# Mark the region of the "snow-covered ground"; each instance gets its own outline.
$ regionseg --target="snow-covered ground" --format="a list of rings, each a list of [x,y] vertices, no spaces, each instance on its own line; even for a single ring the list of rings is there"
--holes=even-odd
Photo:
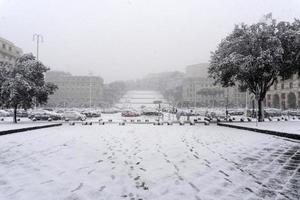
[[[260,123],[252,122],[241,123],[237,122],[233,123],[233,125],[236,125],[246,127],[255,128],[264,130],[268,130],[282,132],[288,133],[299,134],[300,136],[300,121],[269,121],[271,122],[266,121],[264,122],[258,122]]]
[[[0,137],[0,199],[11,200],[30,200],[34,199],[45,200],[78,199],[82,200],[95,199],[111,200],[118,199],[161,199],[166,200],[205,199],[299,199],[300,195],[299,181],[300,177],[300,143],[268,135],[211,125],[183,126],[175,125],[171,126],[131,125],[120,126],[115,124],[105,125],[82,126],[78,124],[74,126],[64,125],[59,127],[9,135]]]

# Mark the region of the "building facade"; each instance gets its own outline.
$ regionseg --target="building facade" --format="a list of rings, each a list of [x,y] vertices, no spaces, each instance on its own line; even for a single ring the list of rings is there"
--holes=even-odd
[[[268,107],[282,109],[282,110],[289,109],[299,109],[300,107],[300,79],[298,75],[294,75],[291,79],[285,80],[280,80],[272,86],[269,90],[266,95],[265,102],[265,106]]]
[[[5,39],[0,37],[0,61],[4,62],[2,61],[8,62],[14,64],[17,58],[23,54],[22,49],[16,46],[11,42]]]
[[[54,94],[49,96],[48,106],[55,107],[98,107],[102,105],[103,101],[103,79],[98,76],[74,76],[69,73],[58,71],[51,71],[46,73],[46,81],[54,83],[58,86],[58,90],[56,90]]]
[[[224,106],[242,108],[246,107],[246,104],[249,104],[249,99],[248,95],[244,92],[240,92],[237,87],[224,88],[219,85],[214,85],[214,80],[208,77],[208,63],[202,63],[200,64],[187,66],[185,76],[183,83],[183,100],[184,106],[201,107],[226,107]]]

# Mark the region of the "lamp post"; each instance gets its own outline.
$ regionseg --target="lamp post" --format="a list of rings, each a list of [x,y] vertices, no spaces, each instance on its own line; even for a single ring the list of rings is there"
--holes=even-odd
[[[38,62],[39,60],[39,46],[40,42],[44,42],[42,41],[44,40],[42,35],[40,34],[35,34],[37,33],[33,34],[33,41],[36,41],[36,57]],[[37,100],[35,96],[34,101],[34,107],[36,111],[37,105]]]
[[[226,114],[226,122],[228,118],[228,94],[229,90],[227,86],[226,91],[226,112],[225,110]]]
[[[246,89],[245,100],[245,111],[246,109],[245,114],[247,118],[248,108],[248,89]]]
[[[36,41],[36,55],[38,61],[39,59],[39,46],[40,42],[43,42],[44,40],[43,36],[40,34],[35,34],[37,33],[33,34],[33,41]]]
[[[92,103],[92,72],[89,72],[89,105],[91,111]]]
[[[196,100],[197,96],[196,87],[196,83],[194,83],[194,109],[196,109]]]

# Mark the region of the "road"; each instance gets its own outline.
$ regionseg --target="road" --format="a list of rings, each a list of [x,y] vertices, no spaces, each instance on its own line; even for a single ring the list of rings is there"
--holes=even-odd
[[[214,125],[178,126],[130,125],[120,126],[116,124],[84,126],[77,124],[73,126],[66,125],[58,127],[14,134],[0,137],[0,199],[26,200],[33,199],[45,200],[62,199],[68,200],[75,199],[136,199],[162,199],[172,200],[193,199],[197,200],[220,199],[252,199],[300,199],[300,143],[295,141],[257,133],[221,127]]]

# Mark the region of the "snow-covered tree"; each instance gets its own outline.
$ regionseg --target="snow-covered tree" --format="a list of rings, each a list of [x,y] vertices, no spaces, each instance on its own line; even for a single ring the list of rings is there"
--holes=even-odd
[[[14,109],[14,120],[15,124],[17,121],[16,117],[18,108],[22,108],[27,109],[33,107],[34,104],[42,104],[46,103],[48,99],[48,95],[53,94],[57,87],[57,86],[51,83],[45,83],[44,76],[45,72],[49,70],[49,68],[45,67],[42,63],[36,60],[32,54],[25,54],[17,59],[14,65],[7,63],[0,63],[0,100],[1,104],[5,107]]]
[[[291,69],[287,68],[285,62],[285,50],[279,37],[278,34],[280,24],[277,23],[275,19],[271,19],[266,22],[261,22],[250,25],[243,24],[235,26],[233,32],[226,37],[219,45],[217,50],[212,53],[209,71],[210,76],[223,86],[226,87],[237,85],[244,89],[247,89],[254,94],[258,102],[258,113],[259,121],[262,121],[262,103],[269,88],[285,70],[291,72]]]
[[[286,22],[279,22],[277,25],[277,31],[276,35],[277,35],[281,42],[282,47],[284,51],[283,55],[282,64],[284,66],[281,71],[280,74],[282,78],[290,78],[292,74],[298,73],[300,76],[300,20],[294,19],[296,20],[292,23]]]

